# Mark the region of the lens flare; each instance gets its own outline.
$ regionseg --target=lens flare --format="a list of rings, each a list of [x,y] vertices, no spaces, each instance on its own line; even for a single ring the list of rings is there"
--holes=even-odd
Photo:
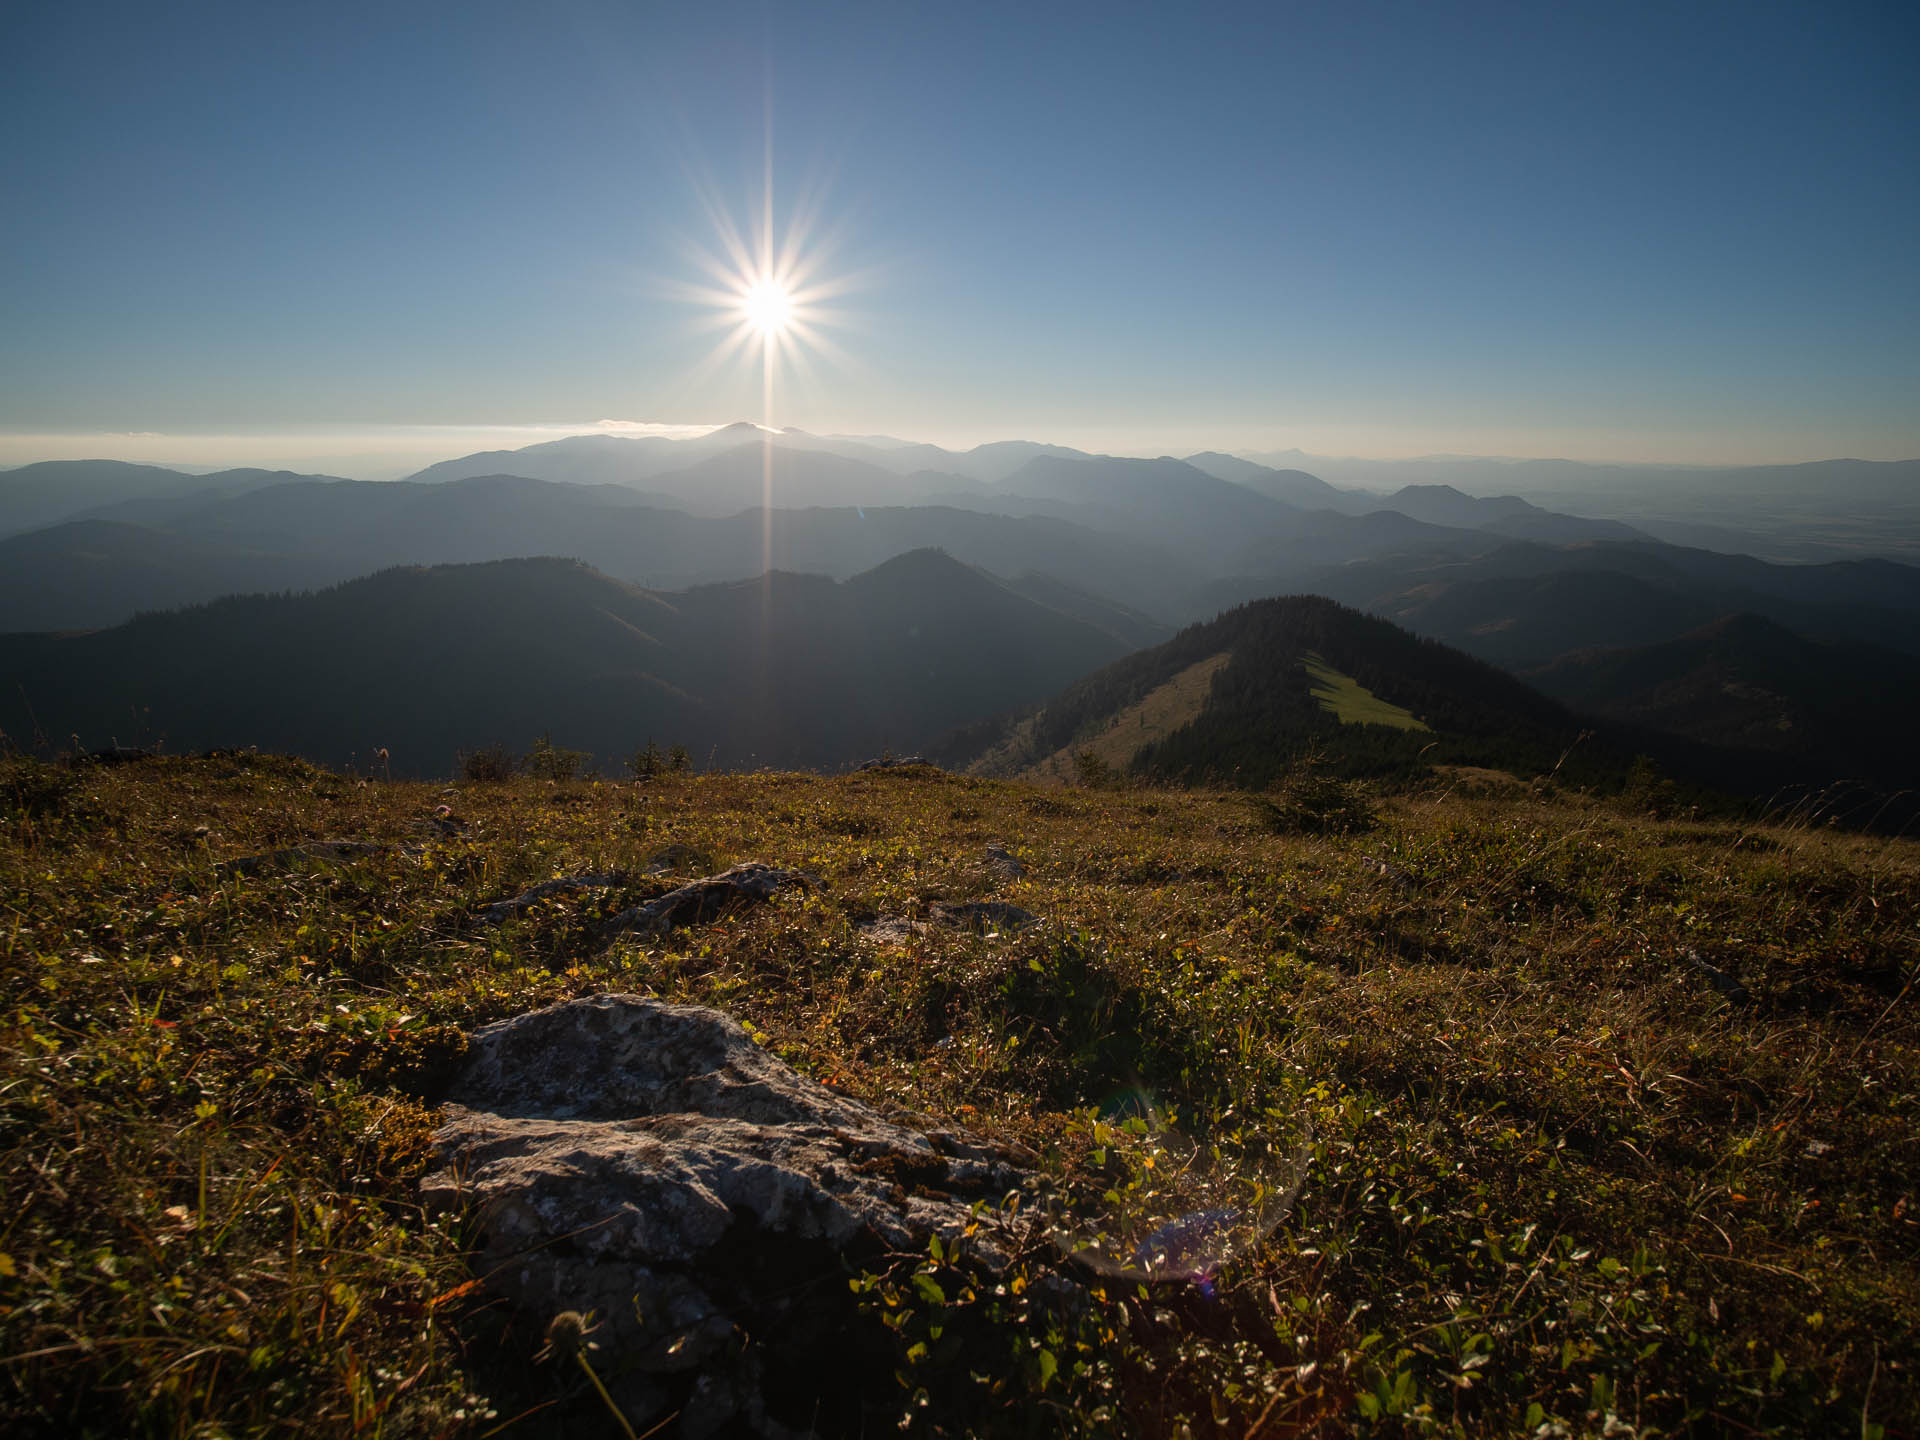
[[[849,359],[823,332],[847,323],[831,303],[864,283],[840,262],[844,231],[823,225],[823,191],[804,186],[795,201],[776,210],[773,168],[773,131],[769,107],[766,170],[742,225],[716,185],[693,179],[712,231],[705,241],[686,238],[687,257],[705,280],[668,283],[666,294],[697,309],[699,328],[720,332],[710,352],[677,380],[689,392],[701,391],[720,371],[736,367],[758,371],[762,441],[762,557],[766,573],[773,569],[773,515],[778,503],[775,442],[781,433],[775,403],[793,381],[808,382],[812,361],[823,361],[836,369],[848,369]]]
[[[688,259],[705,274],[699,281],[671,283],[668,294],[697,311],[699,327],[720,332],[712,350],[681,379],[690,390],[700,388],[719,373],[737,366],[757,371],[762,395],[761,425],[777,430],[776,400],[791,381],[807,376],[816,360],[842,370],[850,361],[825,333],[846,324],[833,302],[861,284],[859,278],[835,266],[836,239],[822,230],[817,200],[804,196],[781,224],[772,211],[771,187],[743,225],[710,188],[701,193],[712,231],[707,243],[687,242]]]

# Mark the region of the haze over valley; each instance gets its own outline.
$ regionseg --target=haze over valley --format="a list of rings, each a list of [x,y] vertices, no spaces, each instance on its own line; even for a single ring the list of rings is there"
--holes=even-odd
[[[1013,441],[957,453],[906,442],[771,430],[743,423],[684,438],[589,435],[448,459],[395,483],[244,469],[196,475],[120,462],[43,462],[0,475],[0,627],[67,637],[6,642],[13,691],[1,711],[8,734],[77,736],[84,744],[268,745],[343,764],[381,748],[405,774],[443,773],[461,750],[545,735],[611,762],[645,737],[670,735],[718,763],[847,767],[879,753],[948,748],[951,734],[1045,699],[1094,666],[1249,600],[1317,593],[1493,663],[1589,716],[1679,740],[1768,755],[1743,788],[1858,781],[1897,792],[1920,778],[1892,733],[1920,653],[1920,570],[1903,561],[1903,498],[1920,486],[1920,462],[1666,473],[1666,510],[1713,503],[1729,522],[1749,513],[1725,496],[1755,494],[1752,525],[1772,523],[1778,498],[1819,477],[1824,505],[1877,518],[1874,542],[1807,541],[1821,559],[1786,560],[1658,539],[1659,518],[1592,518],[1506,494],[1474,495],[1430,477],[1469,469],[1403,462],[1421,480],[1383,493],[1218,452],[1144,460]],[[641,652],[577,643],[603,605],[573,614],[586,571],[486,564],[535,557],[573,561],[678,619],[712,667],[697,684],[665,657],[690,645],[630,619]],[[376,645],[351,641],[373,602],[362,578],[421,566],[420,583],[382,574]],[[1553,472],[1577,501],[1575,467],[1482,461],[1478,474]],[[1689,698],[1658,702],[1627,677],[1655,671]],[[536,642],[523,617],[548,604],[561,645]],[[890,603],[830,621],[883,576]],[[144,615],[219,602],[163,631]],[[444,632],[449,585],[469,616],[457,636]],[[1686,753],[1679,763],[1723,779],[1742,770]],[[344,586],[323,601],[267,600],[264,596]],[[382,663],[420,683],[374,682]],[[1816,720],[1852,691],[1846,720]],[[239,632],[255,660],[233,665]],[[606,690],[595,673],[632,677]],[[711,608],[733,594],[730,622]]]

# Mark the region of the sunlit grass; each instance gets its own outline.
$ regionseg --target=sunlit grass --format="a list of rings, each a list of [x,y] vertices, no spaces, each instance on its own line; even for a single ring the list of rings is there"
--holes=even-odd
[[[1350,677],[1332,668],[1319,655],[1310,653],[1303,664],[1313,682],[1311,693],[1324,709],[1346,724],[1378,724],[1411,731],[1424,731],[1430,728],[1407,710],[1382,699]]]
[[[1216,1434],[1329,1432],[1600,1434],[1609,1416],[1644,1433],[1899,1433],[1917,1421],[1920,1087],[1920,863],[1913,844],[1784,829],[1662,824],[1568,795],[1463,796],[1435,788],[1379,798],[1380,828],[1341,839],[1274,834],[1240,795],[1032,787],[922,772],[830,778],[772,774],[459,786],[367,783],[274,760],[234,757],[70,771],[14,763],[5,768],[0,1057],[0,1346],[13,1425],[41,1433],[479,1434],[534,1409],[509,1435],[608,1421],[580,1374],[529,1363],[542,1334],[478,1302],[461,1218],[433,1221],[414,1206],[439,1086],[473,1025],[570,995],[621,989],[722,1006],[798,1066],[858,1097],[1029,1145],[1082,1213],[1112,1223],[1175,1212],[1216,1188],[1281,1177],[1302,1134],[1313,1138],[1302,1199],[1267,1251],[1227,1268],[1211,1296],[1107,1287],[1081,1323],[968,1289],[942,1256],[870,1283],[901,1334],[902,1406],[925,1390],[930,1428]],[[827,888],[653,943],[588,944],[588,920],[633,892],[557,896],[498,929],[474,924],[473,909],[553,875],[632,868],[672,843],[724,864],[755,858],[819,874]],[[928,934],[880,944],[864,923],[992,894],[1048,919],[1023,935]],[[1008,1362],[983,1382],[945,1370],[931,1331],[965,1319],[1006,1330]],[[221,863],[325,838],[387,844],[338,864],[296,859],[243,872]],[[1006,881],[982,861],[989,841],[1010,846],[1026,873]],[[1738,981],[1749,1002],[1730,1004],[1702,966]]]

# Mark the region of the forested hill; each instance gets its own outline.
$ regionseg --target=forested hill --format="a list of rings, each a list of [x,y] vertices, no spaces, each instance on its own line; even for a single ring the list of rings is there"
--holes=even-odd
[[[61,745],[77,733],[83,747],[163,741],[172,750],[255,745],[341,765],[386,748],[395,774],[446,774],[457,750],[497,743],[523,747],[540,733],[614,763],[651,737],[719,765],[836,768],[892,748],[905,752],[970,721],[1039,699],[1128,649],[1106,626],[1063,613],[937,551],[915,551],[844,582],[792,573],[677,592],[643,591],[574,562],[542,559],[389,571],[314,594],[237,597],[80,636],[0,636],[0,729],[23,740],[37,733]]]
[[[1111,734],[1144,706],[1212,661],[1207,683],[1194,689],[1181,722],[1152,737],[1125,757],[1128,769],[1167,780],[1263,785],[1309,749],[1354,775],[1390,775],[1441,762],[1508,766],[1526,771],[1550,767],[1582,731],[1571,712],[1490,665],[1319,596],[1290,596],[1248,603],[1088,676],[1037,709],[953,736],[941,752],[950,761],[1015,773],[1063,748]]]

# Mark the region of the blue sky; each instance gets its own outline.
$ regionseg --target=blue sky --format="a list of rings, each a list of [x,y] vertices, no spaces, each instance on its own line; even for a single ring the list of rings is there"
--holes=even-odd
[[[818,273],[846,281],[819,352],[779,373],[775,422],[964,443],[1018,435],[1128,452],[1288,447],[1379,456],[1437,451],[1701,460],[1920,456],[1920,8],[1909,4],[1149,6],[134,5],[22,3],[0,17],[0,398],[1,460],[118,450],[216,463],[271,443],[371,454],[404,433],[456,453],[493,426],[568,426],[608,418],[690,424],[762,417],[758,369],[710,366],[712,314],[674,294],[701,275],[692,250],[715,245],[710,200],[752,224],[772,132],[776,230],[814,214]]]

